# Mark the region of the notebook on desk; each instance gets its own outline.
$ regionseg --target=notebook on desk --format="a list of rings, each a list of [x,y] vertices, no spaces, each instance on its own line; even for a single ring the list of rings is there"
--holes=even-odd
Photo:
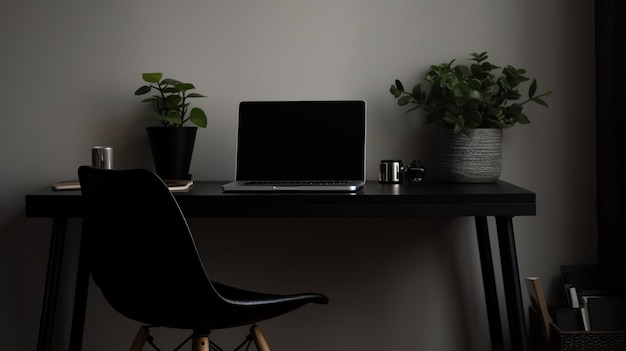
[[[236,151],[236,179],[222,186],[224,192],[279,191],[356,191],[365,184],[366,136],[366,120],[367,112],[365,100],[351,100],[349,101],[245,101],[240,103]]]

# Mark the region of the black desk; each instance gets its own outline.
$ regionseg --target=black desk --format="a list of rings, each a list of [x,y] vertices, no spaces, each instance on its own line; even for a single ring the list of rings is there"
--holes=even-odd
[[[512,348],[516,351],[529,351],[512,222],[513,216],[532,216],[536,214],[535,193],[502,181],[488,184],[466,184],[428,183],[417,185],[380,184],[376,181],[369,181],[364,188],[355,193],[293,193],[271,194],[245,193],[222,193],[220,181],[197,181],[189,192],[176,193],[176,198],[187,217],[447,217],[470,216],[475,217],[491,340],[493,350],[503,350],[503,338],[492,256],[488,233],[487,216],[495,216],[501,260],[502,271]],[[81,202],[80,191],[53,191],[50,187],[26,195],[26,217],[53,217],[52,235],[37,351],[49,350],[51,344],[67,219],[71,217],[81,217]],[[79,263],[70,350],[81,350],[82,335],[89,273]]]

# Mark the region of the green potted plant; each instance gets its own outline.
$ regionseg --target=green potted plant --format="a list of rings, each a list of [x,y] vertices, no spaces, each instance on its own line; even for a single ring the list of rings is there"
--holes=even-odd
[[[406,112],[422,109],[426,112],[425,123],[436,123],[443,126],[441,146],[441,170],[445,179],[460,182],[492,182],[498,179],[501,169],[501,148],[502,128],[509,128],[517,123],[524,124],[531,123],[524,113],[524,105],[531,102],[548,107],[543,98],[552,94],[550,89],[537,95],[537,81],[526,76],[526,70],[509,65],[502,67],[487,62],[487,52],[471,53],[470,66],[455,64],[456,60],[431,66],[425,77],[430,86],[430,90],[423,89],[421,83],[416,84],[410,91],[406,91],[400,79],[390,86],[390,91],[400,106],[415,105]],[[526,98],[521,100],[523,96],[520,90],[520,84],[530,81]]]
[[[197,127],[207,128],[207,118],[205,113],[201,108],[195,107],[190,109],[189,99],[205,97],[206,96],[190,91],[195,89],[195,85],[168,78],[163,78],[163,73],[143,73],[142,78],[147,84],[140,87],[135,91],[135,95],[145,95],[155,90],[155,94],[141,101],[151,104],[155,113],[150,116],[162,124],[158,127],[146,127],[157,174],[164,179],[190,179],[189,170],[194,146]],[[192,123],[196,126],[186,126],[187,122]]]

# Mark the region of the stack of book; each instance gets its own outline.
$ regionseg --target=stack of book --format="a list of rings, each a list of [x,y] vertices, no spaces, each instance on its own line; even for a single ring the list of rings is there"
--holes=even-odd
[[[612,291],[602,288],[598,267],[593,265],[569,265],[561,267],[561,283],[567,306],[549,308],[538,277],[525,277],[526,283],[531,302],[531,307],[535,309],[541,318],[542,330],[546,340],[550,340],[550,324],[554,323],[561,331],[626,331],[626,300]]]
[[[621,331],[626,330],[626,300],[611,290],[604,288],[601,282],[599,268],[594,265],[568,265],[561,267],[561,283],[568,306],[556,310],[556,324],[563,330],[608,331]]]

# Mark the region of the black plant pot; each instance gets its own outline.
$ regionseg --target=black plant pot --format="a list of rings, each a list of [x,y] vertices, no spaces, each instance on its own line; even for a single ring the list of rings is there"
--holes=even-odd
[[[162,179],[191,179],[189,172],[195,141],[197,127],[147,127],[147,132],[156,172]]]

